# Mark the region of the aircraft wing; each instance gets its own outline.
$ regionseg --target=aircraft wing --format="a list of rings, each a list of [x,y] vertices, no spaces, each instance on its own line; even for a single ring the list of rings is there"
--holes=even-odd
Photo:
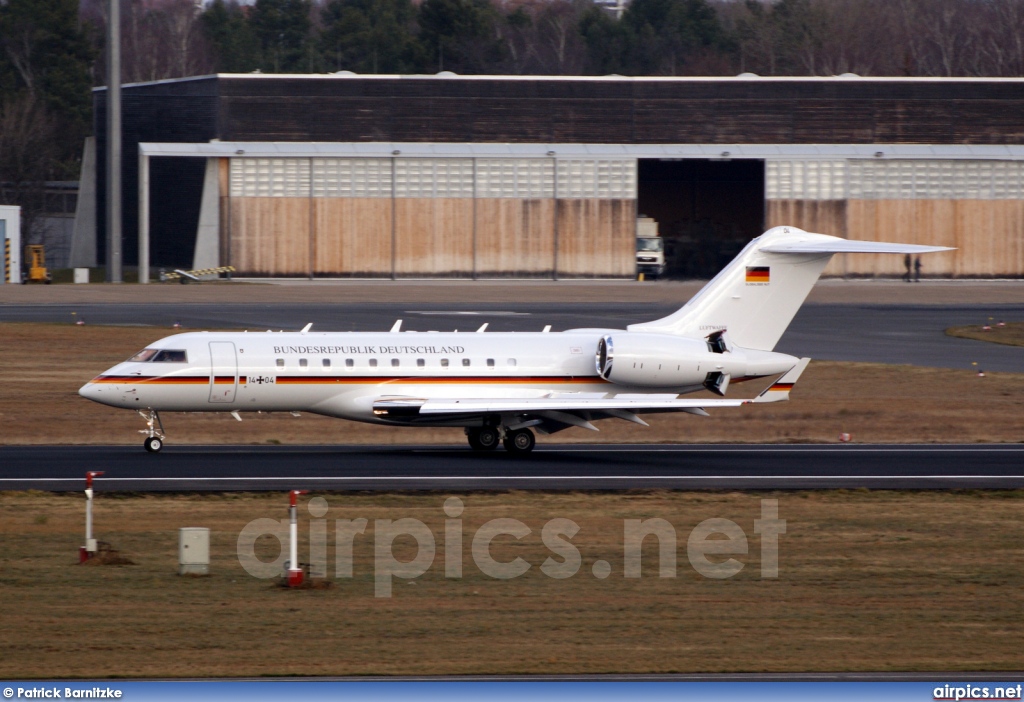
[[[420,414],[447,414],[463,412],[525,412],[543,410],[559,410],[563,411],[621,409],[632,410],[677,409],[702,408],[706,406],[723,406],[734,407],[748,403],[753,400],[699,399],[682,399],[675,395],[662,396],[656,395],[621,395],[608,398],[575,397],[569,393],[540,398],[508,399],[501,398],[483,399],[426,400],[420,407]]]
[[[595,413],[602,416],[616,417],[644,424],[634,413],[678,411],[707,416],[706,408],[737,407],[747,404],[775,402],[788,400],[790,390],[808,364],[810,359],[805,358],[754,398],[745,399],[684,398],[674,394],[627,394],[559,393],[537,398],[432,398],[386,397],[378,398],[373,405],[376,414],[395,418],[430,417],[502,413],[539,416],[580,426],[584,424],[569,421],[571,413]]]

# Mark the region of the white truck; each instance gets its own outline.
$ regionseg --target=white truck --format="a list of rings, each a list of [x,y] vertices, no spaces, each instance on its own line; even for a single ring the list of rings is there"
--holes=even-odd
[[[657,221],[652,218],[641,215],[637,220],[636,229],[636,259],[637,275],[642,274],[646,277],[661,277],[665,271],[665,251],[664,242],[659,233]]]

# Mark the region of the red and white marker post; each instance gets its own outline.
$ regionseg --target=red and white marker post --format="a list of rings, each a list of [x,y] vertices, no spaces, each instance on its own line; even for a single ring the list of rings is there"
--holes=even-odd
[[[298,533],[297,500],[298,495],[304,494],[308,494],[308,490],[292,490],[290,493],[290,550],[289,567],[287,573],[288,587],[297,587],[302,585],[304,573],[298,561]]]
[[[93,536],[93,525],[92,508],[93,494],[92,484],[95,477],[104,475],[104,471],[90,471],[86,473],[86,487],[85,494],[87,499],[86,510],[86,531],[85,546],[80,547],[79,558],[81,564],[94,556],[97,550],[96,540]]]

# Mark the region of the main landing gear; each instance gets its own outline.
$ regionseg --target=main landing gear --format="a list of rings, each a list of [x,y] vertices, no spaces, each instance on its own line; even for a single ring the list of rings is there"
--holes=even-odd
[[[496,449],[500,442],[509,453],[515,455],[524,455],[530,453],[535,446],[536,441],[533,432],[526,428],[511,430],[500,427],[485,426],[478,428],[468,428],[466,432],[470,446],[477,451],[488,451]]]
[[[148,435],[144,442],[144,447],[147,452],[153,453],[157,453],[163,448],[163,444],[165,437],[162,423],[156,410],[137,410],[138,414],[146,420],[147,425],[147,429],[143,430],[139,430],[139,432]]]
[[[467,429],[468,442],[473,449],[479,451],[487,451],[496,449],[501,442],[501,438],[497,427],[486,426],[479,428],[473,428]]]
[[[518,455],[524,455],[530,453],[533,449],[535,445],[535,436],[531,430],[525,428],[512,431],[507,431],[503,440],[503,444],[507,452]]]

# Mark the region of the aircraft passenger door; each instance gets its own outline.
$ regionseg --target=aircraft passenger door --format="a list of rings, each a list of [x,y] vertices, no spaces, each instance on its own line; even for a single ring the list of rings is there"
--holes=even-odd
[[[232,403],[235,399],[238,381],[238,371],[235,344],[231,342],[209,342],[211,358],[210,392],[209,401],[219,403]]]

